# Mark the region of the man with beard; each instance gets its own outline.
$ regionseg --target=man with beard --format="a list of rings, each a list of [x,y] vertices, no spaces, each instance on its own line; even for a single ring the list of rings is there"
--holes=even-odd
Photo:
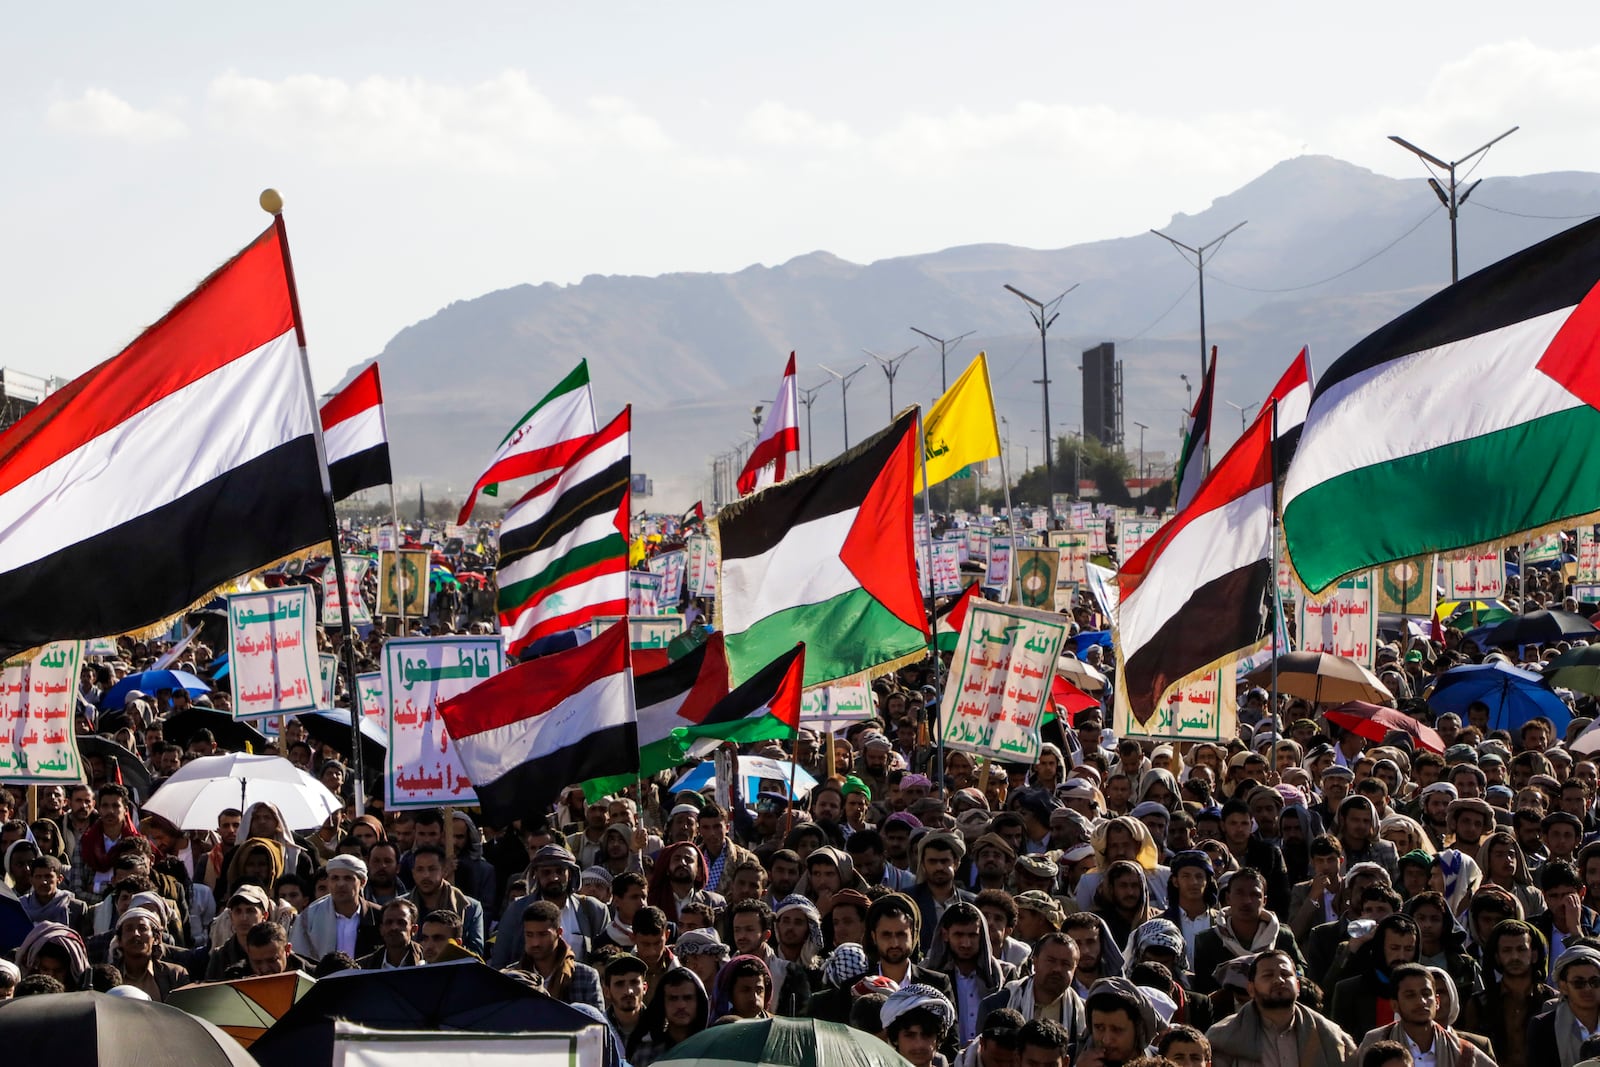
[[[860,737],[861,751],[855,763],[855,775],[869,788],[872,801],[881,801],[886,797],[888,790],[887,776],[892,745],[884,735],[873,730]]]
[[[1160,1021],[1148,998],[1128,978],[1112,977],[1096,981],[1084,1000],[1090,1035],[1088,1046],[1074,1059],[1075,1067],[1118,1067],[1143,1055],[1161,1027]]]
[[[449,910],[462,917],[462,944],[469,952],[481,957],[484,952],[485,939],[482,906],[480,902],[464,893],[445,878],[445,851],[441,845],[417,845],[413,851],[412,879],[415,888],[406,896],[417,905],[419,914],[426,915],[437,910]]]
[[[399,852],[393,841],[381,840],[374,843],[367,855],[368,881],[363,891],[365,898],[375,904],[385,905],[403,894],[405,890],[398,882]]]
[[[1217,989],[1213,973],[1217,967],[1231,959],[1276,949],[1301,966],[1300,953],[1292,932],[1281,926],[1276,916],[1265,910],[1265,881],[1259,872],[1251,868],[1244,868],[1230,875],[1223,887],[1224,908],[1216,925],[1198,935],[1195,942],[1194,987],[1197,992],[1211,993]]]
[[[1350,1035],[1365,1034],[1376,1027],[1391,1023],[1396,1015],[1394,973],[1400,965],[1418,962],[1419,936],[1415,921],[1403,914],[1392,914],[1379,922],[1371,938],[1356,953],[1352,963],[1356,974],[1337,983],[1332,989],[1330,1017]]]
[[[973,902],[976,895],[956,886],[955,871],[965,853],[965,846],[957,835],[941,831],[931,831],[918,842],[916,872],[918,881],[907,894],[917,905],[920,913],[921,937],[921,951],[925,954],[931,950],[940,920],[947,909],[957,901]]]
[[[1340,804],[1335,822],[1335,832],[1340,839],[1348,868],[1363,862],[1377,862],[1387,870],[1392,878],[1397,874],[1398,854],[1393,844],[1377,836],[1379,827],[1376,807],[1369,798],[1360,793],[1345,798]]]
[[[1585,944],[1567,950],[1557,958],[1554,971],[1561,997],[1554,1008],[1534,1018],[1529,1030],[1527,1055],[1529,1062],[1537,1065],[1568,1067],[1582,1057],[1578,1049],[1581,1040],[1600,1029],[1600,952]]]
[[[1004,838],[994,832],[987,832],[974,841],[973,850],[972,879],[969,888],[979,891],[986,890],[1006,890],[1016,863],[1016,852]]]
[[[1435,851],[1445,848],[1449,840],[1448,811],[1450,803],[1458,798],[1455,787],[1447,782],[1437,781],[1421,789],[1418,820],[1423,826]]]
[[[1248,970],[1250,1001],[1235,1014],[1212,1026],[1205,1034],[1212,1048],[1214,1067],[1337,1067],[1352,1062],[1357,1047],[1352,1038],[1327,1018],[1297,1002],[1301,989],[1295,961],[1288,953],[1270,948],[1254,957]]]
[[[879,885],[898,891],[910,888],[914,880],[909,872],[894,866],[888,862],[886,852],[886,840],[878,830],[864,829],[852,834],[846,843],[846,850],[857,872],[869,886]]]
[[[1545,984],[1546,948],[1543,936],[1530,924],[1519,919],[1504,919],[1493,928],[1483,947],[1486,960],[1491,962],[1500,980],[1492,981],[1493,974],[1486,974],[1486,989],[1464,1001],[1460,1020],[1462,1029],[1489,1037],[1501,1067],[1530,1067],[1527,1045],[1529,1022],[1554,1004],[1549,989]]]
[[[932,986],[948,999],[953,995],[949,980],[941,973],[919,965],[914,960],[920,953],[920,909],[906,894],[890,893],[874,901],[867,914],[868,961],[875,965],[877,973],[893,980],[902,987],[911,983],[920,983]]]
[[[1093,983],[1101,978],[1122,973],[1122,961],[1119,950],[1110,937],[1103,920],[1091,912],[1079,912],[1065,917],[1061,928],[1074,942],[1077,951],[1073,985],[1081,997]]]
[[[571,852],[558,845],[546,845],[537,850],[531,863],[535,884],[534,891],[508,904],[500,923],[489,964],[501,970],[522,956],[522,914],[534,900],[545,899],[560,908],[564,939],[581,962],[585,961],[591,943],[604,932],[609,921],[606,907],[596,899],[576,893],[576,884],[580,869]]]
[[[953,989],[958,1042],[963,1048],[977,1036],[983,1016],[980,1004],[1015,976],[1015,969],[994,956],[989,939],[989,929],[982,914],[975,904],[959,901],[947,908],[939,923],[939,938],[927,960],[927,967],[945,974]]]
[[[684,967],[677,967],[664,974],[646,1012],[646,1024],[654,1034],[659,1054],[664,1055],[681,1042],[705,1029],[709,1021],[709,1000],[705,987],[694,972]]]
[[[813,990],[821,987],[820,958],[822,947],[821,917],[814,904],[798,893],[781,900],[773,913],[776,949],[767,962],[775,987],[774,1013],[797,1018],[809,1014]]]
[[[698,812],[697,823],[699,845],[708,865],[705,889],[714,893],[723,893],[723,879],[743,860],[754,860],[754,855],[732,841],[728,833],[729,823],[727,812],[717,804],[709,802]]]
[[[606,1017],[629,1062],[651,1062],[655,1057],[655,1038],[642,1023],[648,992],[645,962],[630,954],[617,954],[606,964],[604,979],[609,1007]]]
[[[980,1007],[980,1014],[984,1017],[1001,1008],[1010,1008],[1019,1012],[1026,1021],[1045,1020],[1059,1026],[1067,1033],[1070,1050],[1075,1054],[1079,1041],[1087,1038],[1087,1023],[1082,1000],[1073,987],[1079,962],[1078,944],[1066,933],[1052,932],[1041,938],[1035,945],[1031,975],[1009,981],[997,992],[989,996]]]
[[[1416,964],[1405,964],[1396,968],[1393,974],[1395,1021],[1371,1030],[1364,1036],[1357,1057],[1363,1058],[1379,1041],[1393,1041],[1409,1048],[1414,1064],[1431,1060],[1435,1067],[1493,1067],[1494,1061],[1475,1046],[1435,1020],[1438,998],[1434,976],[1427,968]]]
[[[1447,809],[1447,823],[1453,839],[1451,847],[1476,862],[1483,837],[1495,826],[1494,809],[1484,800],[1474,797],[1463,797],[1450,803]]]
[[[364,970],[378,970],[420,966],[424,963],[417,940],[419,914],[415,904],[410,899],[396,899],[383,906],[380,930],[383,947],[359,959],[358,966]]]
[[[690,903],[704,903],[718,911],[727,905],[722,896],[707,891],[707,866],[696,844],[687,840],[665,846],[657,856],[649,882],[647,899],[650,904],[663,910],[669,923],[677,922],[681,908]]]
[[[799,855],[795,851],[784,848],[772,853],[768,868],[769,887],[766,897],[768,905],[774,905],[779,901],[793,894],[800,877],[802,868]]]
[[[1091,912],[1104,920],[1115,942],[1124,944],[1132,931],[1150,917],[1149,892],[1144,872],[1133,861],[1117,860],[1107,870],[1104,880],[1096,890]]]
[[[1223,842],[1240,867],[1248,867],[1261,871],[1266,887],[1266,906],[1277,915],[1287,915],[1289,910],[1290,883],[1286,863],[1280,849],[1264,840],[1256,830],[1250,807],[1245,801],[1236,797],[1227,802],[1222,809]]]

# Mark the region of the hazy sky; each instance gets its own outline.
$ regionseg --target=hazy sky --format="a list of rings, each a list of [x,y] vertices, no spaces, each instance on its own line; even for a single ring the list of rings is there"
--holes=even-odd
[[[812,3],[779,12],[774,4],[192,4],[8,7],[0,57],[0,214],[5,253],[0,269],[12,340],[0,362],[26,371],[73,375],[112,353],[267,222],[254,200],[267,184],[283,190],[319,388],[445,303],[521,282],[573,282],[588,274],[733,270],[823,248],[858,262],[982,241],[1050,248],[1162,226],[1176,211],[1197,211],[1287,156],[1329,153],[1392,175],[1417,176],[1416,162],[1383,138],[1397,131],[1442,154],[1462,154],[1513,123],[1524,129],[1490,154],[1477,176],[1600,167],[1600,4],[1196,4],[922,3]]]

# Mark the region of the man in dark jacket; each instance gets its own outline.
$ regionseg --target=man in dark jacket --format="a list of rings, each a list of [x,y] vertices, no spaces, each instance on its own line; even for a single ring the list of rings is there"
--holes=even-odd
[[[920,922],[920,950],[924,956],[933,948],[941,915],[955,901],[974,902],[975,894],[956,886],[956,871],[965,853],[965,846],[957,835],[941,831],[932,831],[923,836],[916,846],[915,884],[906,894],[918,907]]]
[[[1402,914],[1393,914],[1379,922],[1371,937],[1354,955],[1352,976],[1341,981],[1332,989],[1330,1018],[1350,1035],[1364,1035],[1372,1029],[1393,1023],[1396,1011],[1392,977],[1395,967],[1418,960],[1418,931],[1414,920]]]
[[[522,914],[533,901],[543,899],[555,904],[561,911],[564,937],[579,962],[586,962],[593,940],[605,932],[609,919],[605,905],[594,898],[577,893],[580,869],[572,853],[562,846],[553,844],[540,847],[530,865],[535,884],[533,891],[509,904],[500,922],[489,962],[498,969],[504,969],[522,957],[524,952]]]
[[[914,961],[920,956],[921,932],[919,928],[921,914],[915,902],[903,893],[889,893],[872,903],[866,918],[868,960],[877,973],[894,980],[902,986],[911,983],[922,983],[937,989],[948,999],[954,998],[949,979],[942,973],[920,965]]]
[[[1538,1067],[1570,1067],[1582,1057],[1579,1051],[1583,1034],[1594,1034],[1600,1027],[1600,952],[1586,945],[1569,948],[1557,958],[1553,971],[1561,997],[1552,1008],[1533,1018],[1528,1031],[1527,1062]]]
[[[1534,1067],[1528,1053],[1529,1024],[1533,1018],[1552,1007],[1554,1000],[1544,982],[1547,959],[1544,938],[1531,924],[1519,919],[1506,919],[1495,925],[1484,945],[1485,958],[1492,963],[1493,971],[1486,974],[1487,985],[1484,991],[1466,1000],[1460,1018],[1461,1029],[1489,1037],[1501,1067]],[[1487,981],[1495,971],[1500,975],[1499,981]],[[1536,1067],[1550,1067],[1549,1063],[1540,1063]]]

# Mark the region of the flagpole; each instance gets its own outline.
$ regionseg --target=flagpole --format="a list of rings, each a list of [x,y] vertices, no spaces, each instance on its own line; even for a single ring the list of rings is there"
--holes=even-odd
[[[926,537],[927,563],[925,578],[928,592],[927,607],[929,622],[929,655],[934,661],[934,675],[936,682],[938,677],[937,626],[935,605],[936,599],[933,577],[933,542],[932,517],[927,467],[927,442],[921,406],[917,405],[917,434],[921,467],[923,505],[927,531]],[[945,794],[945,748],[942,724],[936,733],[937,765],[936,786],[941,800]],[[919,716],[925,723],[927,714],[925,702]]]
[[[1271,436],[1269,445],[1272,485],[1272,513],[1270,553],[1271,586],[1275,599],[1275,618],[1272,632],[1271,689],[1269,709],[1274,747],[1271,770],[1276,771],[1276,743],[1278,739],[1278,712],[1279,690],[1278,658],[1281,653],[1277,641],[1278,628],[1281,621],[1281,600],[1277,599],[1277,581],[1279,561],[1279,516],[1278,423],[1279,405],[1275,397],[1271,402]]]
[[[406,617],[406,602],[408,595],[405,573],[402,565],[403,559],[400,552],[402,539],[393,479],[393,474],[391,470],[391,480],[388,487],[391,505],[391,516],[394,532],[393,550],[395,557],[395,568],[394,573],[398,584],[397,607],[399,614],[399,637],[408,637]]]
[[[361,720],[356,681],[355,644],[341,542],[326,456],[326,449],[310,367],[305,335],[285,223],[282,214],[283,203],[281,195],[275,189],[266,189],[259,196],[259,206],[273,217],[285,274],[299,354],[302,377],[307,396],[319,468],[326,521],[338,590],[346,677],[346,690],[351,706],[351,765],[357,811],[365,811],[365,788],[360,729]]]

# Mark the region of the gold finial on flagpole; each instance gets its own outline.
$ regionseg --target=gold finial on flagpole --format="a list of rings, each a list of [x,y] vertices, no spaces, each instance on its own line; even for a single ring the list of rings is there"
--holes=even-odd
[[[283,207],[283,200],[277,189],[267,188],[259,195],[259,203],[263,210],[274,216],[281,214]]]

